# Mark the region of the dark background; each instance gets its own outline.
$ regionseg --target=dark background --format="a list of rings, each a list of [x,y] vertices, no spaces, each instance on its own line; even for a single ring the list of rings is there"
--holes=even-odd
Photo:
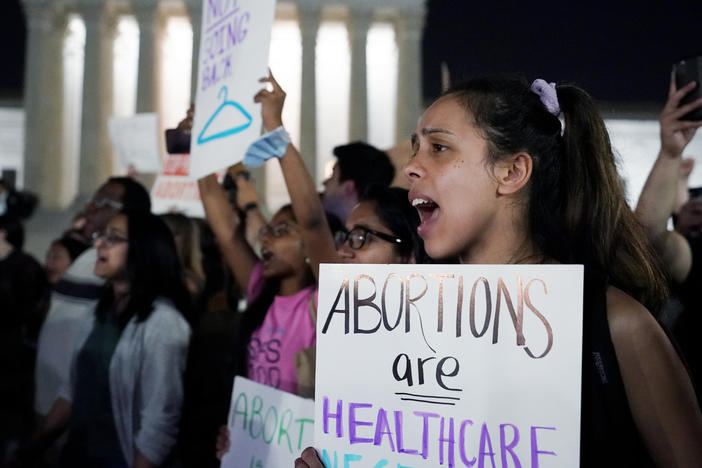
[[[661,104],[665,98],[671,64],[679,58],[702,53],[702,0],[617,2],[600,0],[519,2],[456,0],[427,0],[427,17],[423,48],[423,94],[427,100],[440,94],[440,63],[448,64],[453,82],[477,75],[520,72],[530,80],[539,77],[549,81],[572,82],[586,88],[597,100],[627,104]],[[19,0],[3,0],[0,9],[0,99],[21,101],[24,68],[25,24]]]
[[[18,0],[0,0],[0,99],[14,101],[22,98],[24,67],[24,56],[26,37],[25,22],[22,9]]]
[[[576,0],[520,2],[453,0],[429,0],[427,22],[424,40],[424,97],[435,97],[440,91],[440,64],[443,60],[449,66],[452,81],[477,75],[520,72],[530,80],[541,78],[550,81],[574,83],[584,88],[597,100],[626,103],[662,103],[666,97],[672,63],[680,58],[702,53],[702,1],[649,1],[627,2],[615,0]]]

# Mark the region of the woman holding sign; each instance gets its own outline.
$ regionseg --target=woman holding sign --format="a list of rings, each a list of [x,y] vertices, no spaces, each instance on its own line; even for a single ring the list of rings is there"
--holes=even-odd
[[[282,110],[286,94],[272,76],[259,80],[271,84],[272,90],[261,90],[255,97],[255,101],[262,104],[263,126],[269,132],[251,146],[259,147],[256,156],[263,159],[278,158],[290,196],[297,229],[304,242],[308,261],[315,279],[319,279],[319,264],[326,263],[421,263],[429,260],[416,230],[419,223],[419,217],[407,200],[407,190],[392,187],[372,186],[363,194],[347,220],[345,230],[334,233],[330,228],[314,182],[300,155],[292,144],[282,125]],[[217,441],[217,454],[220,458],[228,449],[229,439],[227,428],[222,426]],[[305,396],[314,397],[314,377],[312,373]],[[314,357],[310,352],[310,366],[314,367]]]
[[[702,418],[688,374],[670,342],[649,311],[658,312],[665,298],[664,277],[625,199],[606,128],[590,97],[579,88],[536,80],[531,86],[516,79],[476,79],[448,92],[425,112],[413,137],[413,157],[404,172],[411,182],[410,199],[422,219],[419,231],[431,256],[459,255],[463,263],[564,263],[585,265],[582,464],[594,463],[596,453],[613,453],[612,466],[647,466],[653,463],[668,466],[695,466],[702,457]]]
[[[254,381],[295,394],[299,393],[295,354],[315,344],[315,329],[311,314],[311,302],[316,299],[315,281],[306,259],[305,248],[298,224],[290,206],[284,206],[272,217],[271,222],[260,229],[261,254],[260,258],[246,240],[243,230],[243,223],[238,220],[231,207],[224,191],[217,181],[216,176],[212,175],[199,180],[199,188],[208,221],[218,241],[219,247],[241,290],[246,291],[248,306],[237,327],[233,360],[235,375],[243,375]]]
[[[422,218],[418,230],[431,257],[459,256],[464,264],[554,263],[585,264],[585,283],[581,466],[698,466],[702,457],[702,418],[688,374],[671,343],[649,310],[657,312],[665,299],[665,280],[625,199],[605,125],[590,97],[579,88],[537,80],[531,85],[515,79],[476,79],[447,92],[426,110],[412,139],[412,159],[404,170],[411,183],[410,200]],[[296,467],[322,467],[313,449],[306,449]],[[682,96],[673,89],[672,94],[678,101]]]

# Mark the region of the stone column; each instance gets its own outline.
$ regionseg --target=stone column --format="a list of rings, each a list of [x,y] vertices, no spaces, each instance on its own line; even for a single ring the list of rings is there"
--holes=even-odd
[[[158,7],[158,0],[136,0],[133,5],[134,12],[139,26],[139,51],[136,108],[136,113],[153,112],[158,112],[160,101],[161,39],[162,24]]]
[[[416,127],[417,121],[423,110],[421,94],[421,44],[424,21],[424,10],[422,5],[417,5],[416,10],[403,10],[396,22],[396,34],[398,49],[398,77],[397,100],[397,115],[396,138],[398,142],[407,139]]]
[[[115,24],[105,1],[99,0],[86,0],[79,5],[85,23],[86,37],[82,107],[81,141],[79,171],[79,197],[83,200],[88,199],[97,187],[105,181],[112,171],[112,148],[107,129],[107,121],[113,111],[113,43]]]
[[[24,181],[25,188],[38,194],[43,207],[50,209],[63,208],[69,204],[71,195],[63,185],[63,171],[66,170],[63,151],[63,41],[66,28],[66,15],[59,5],[46,0],[24,0],[28,34],[25,64],[25,80],[24,103],[25,112]]]
[[[190,19],[193,37],[192,59],[191,82],[191,102],[195,102],[197,92],[199,59],[199,52],[201,35],[202,17],[202,0],[186,0],[185,3]]]
[[[367,61],[366,56],[367,36],[372,20],[372,11],[370,6],[351,6],[347,24],[349,35],[351,58],[350,67],[351,71],[350,88],[350,108],[349,135],[351,141],[360,140],[367,140],[368,105],[367,100]]]
[[[41,190],[44,185],[43,161],[44,157],[43,138],[44,130],[41,125],[45,122],[41,108],[44,101],[42,77],[46,75],[45,71],[45,51],[51,23],[51,15],[47,0],[30,1],[25,0],[23,5],[25,13],[27,28],[27,42],[25,58],[24,106],[25,112],[24,159],[24,187],[33,191]]]
[[[317,151],[316,140],[317,136],[316,105],[316,53],[317,35],[319,28],[321,11],[319,5],[314,2],[308,2],[298,4],[298,20],[301,33],[302,53],[301,94],[301,105],[300,126],[301,130],[300,141],[300,152],[313,179],[317,180]]]

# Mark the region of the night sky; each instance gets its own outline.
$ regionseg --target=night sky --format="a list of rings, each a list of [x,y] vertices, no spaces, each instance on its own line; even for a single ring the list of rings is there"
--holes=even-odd
[[[650,1],[626,2],[629,6],[615,0],[513,2],[466,0],[428,0],[428,12],[423,48],[424,62],[423,93],[428,100],[440,92],[440,62],[447,62],[453,81],[479,75],[519,72],[529,79],[540,77],[549,81],[572,82],[583,87],[599,100],[626,103],[662,103],[665,97],[671,64],[679,58],[702,53],[702,1]],[[18,0],[3,0],[0,9],[0,64],[0,98],[21,99],[25,38],[24,20]]]
[[[628,103],[661,103],[665,100],[672,63],[681,58],[702,53],[702,1],[656,1],[620,2],[616,0],[603,0],[516,2],[457,0],[429,0],[427,23],[424,39],[424,97],[436,96],[440,91],[440,62],[448,63],[453,81],[475,76],[508,73],[520,73],[530,80],[542,78],[548,81],[571,82],[582,87],[598,100]]]
[[[25,30],[25,20],[18,0],[3,0],[0,9],[0,99],[8,99],[12,100],[21,99],[24,70]]]

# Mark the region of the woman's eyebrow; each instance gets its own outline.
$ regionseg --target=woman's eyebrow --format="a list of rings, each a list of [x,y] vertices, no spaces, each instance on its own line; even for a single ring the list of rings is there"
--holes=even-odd
[[[446,129],[442,128],[423,128],[422,130],[422,134],[423,136],[427,136],[436,133],[442,133],[450,135],[454,135],[454,133]]]
[[[349,230],[349,232],[355,229],[360,229],[364,231],[366,233],[372,231],[374,231],[374,229],[366,225],[362,224],[357,224],[353,226],[353,228]]]

